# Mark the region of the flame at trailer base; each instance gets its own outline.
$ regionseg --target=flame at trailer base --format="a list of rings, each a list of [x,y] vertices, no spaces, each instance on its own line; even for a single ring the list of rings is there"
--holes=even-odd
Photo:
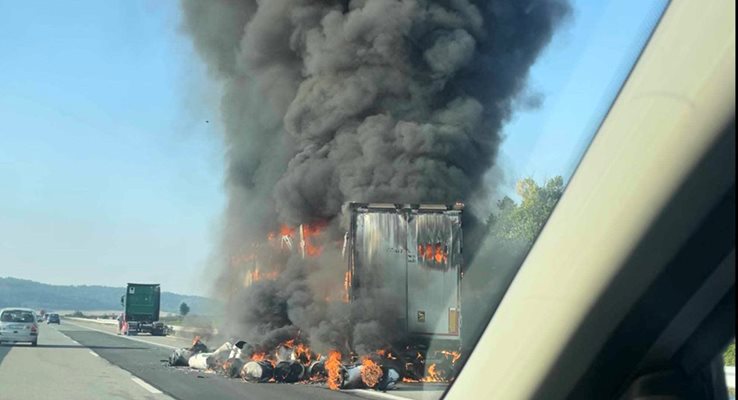
[[[366,357],[362,363],[361,377],[362,381],[367,387],[372,388],[376,387],[383,376],[383,372],[380,366],[370,359]]]
[[[330,390],[337,390],[340,388],[342,381],[342,375],[341,354],[336,351],[330,351],[325,365],[328,375],[327,384]]]

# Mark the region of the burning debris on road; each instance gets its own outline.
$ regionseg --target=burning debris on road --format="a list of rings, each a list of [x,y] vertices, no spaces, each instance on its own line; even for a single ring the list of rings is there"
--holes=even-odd
[[[202,343],[200,336],[196,336],[193,340],[191,347],[187,348],[183,348],[177,349],[170,355],[169,360],[169,364],[173,366],[189,366],[189,360],[194,356],[201,353],[206,353],[208,350],[206,346]]]
[[[292,340],[282,343],[270,352],[256,352],[246,341],[227,342],[212,352],[196,336],[191,347],[174,350],[169,359],[170,365],[176,367],[188,367],[192,369],[217,373],[230,378],[240,378],[249,383],[280,383],[323,384],[332,390],[349,389],[373,389],[382,391],[393,390],[398,382],[448,382],[453,379],[454,365],[461,355],[454,352],[444,352],[439,354],[447,363],[433,363],[428,366],[428,375],[421,379],[415,379],[418,375],[418,369],[425,369],[425,361],[420,354],[408,360],[401,360],[390,351],[380,350],[371,355],[358,358],[354,355],[344,359],[340,352],[332,350],[326,355],[316,354],[304,343],[297,344]]]

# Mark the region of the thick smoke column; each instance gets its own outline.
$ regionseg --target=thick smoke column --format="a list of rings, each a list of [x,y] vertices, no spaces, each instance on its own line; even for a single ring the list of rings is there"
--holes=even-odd
[[[225,256],[236,257],[247,243],[254,243],[278,223],[295,224],[337,220],[343,204],[349,201],[411,203],[446,203],[467,199],[482,190],[482,176],[495,162],[502,123],[510,116],[516,96],[523,92],[528,71],[542,48],[547,44],[557,23],[569,12],[565,0],[341,0],[228,0],[212,1],[184,0],[184,26],[213,75],[222,82],[224,93],[221,105],[227,148],[229,202],[224,236]],[[328,317],[354,312],[350,310],[328,310],[332,305],[316,303],[310,276],[328,267],[305,267],[300,260],[289,259],[283,264],[288,272],[275,281],[262,282],[237,295],[239,307],[245,310],[247,302],[259,306],[243,315],[244,329],[288,335],[320,331],[328,343],[344,340],[337,332],[349,329],[345,320]],[[368,315],[359,336],[376,336],[369,333],[385,323]],[[221,282],[242,281],[239,272],[225,267]],[[366,310],[383,309],[378,301],[361,306]]]

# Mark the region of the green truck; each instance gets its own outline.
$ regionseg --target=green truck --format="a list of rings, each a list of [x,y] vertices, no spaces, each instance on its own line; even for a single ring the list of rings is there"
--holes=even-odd
[[[123,315],[122,332],[129,336],[141,333],[148,333],[154,336],[162,336],[166,335],[166,327],[163,322],[159,322],[160,312],[160,306],[161,290],[159,284],[144,284],[128,283],[125,295],[121,297],[121,302],[124,310]]]

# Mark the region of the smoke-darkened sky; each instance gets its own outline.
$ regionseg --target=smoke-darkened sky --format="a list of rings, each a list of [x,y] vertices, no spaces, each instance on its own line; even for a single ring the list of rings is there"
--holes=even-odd
[[[0,0],[0,123],[0,274],[54,283],[119,285],[126,281],[158,281],[172,291],[205,293],[197,284],[207,260],[216,247],[214,236],[224,204],[223,146],[218,133],[217,96],[213,94],[202,64],[192,49],[189,39],[179,33],[180,13],[178,2],[121,1],[117,3],[79,2],[73,6],[37,1],[17,2]],[[518,111],[504,128],[499,160],[510,188],[515,178],[531,175],[539,179],[560,174],[569,175],[599,118],[612,100],[664,2],[648,3],[633,0],[624,2],[572,2],[573,13],[532,68],[528,86],[530,103],[542,100],[538,107]]]

